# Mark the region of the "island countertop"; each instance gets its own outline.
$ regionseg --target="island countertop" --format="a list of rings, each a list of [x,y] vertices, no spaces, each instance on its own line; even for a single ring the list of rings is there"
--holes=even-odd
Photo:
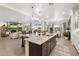
[[[58,34],[55,33],[53,34],[52,34],[48,36],[44,35],[40,36],[28,36],[30,37],[23,40],[27,41],[26,40],[29,42],[34,43],[40,45],[47,41]]]

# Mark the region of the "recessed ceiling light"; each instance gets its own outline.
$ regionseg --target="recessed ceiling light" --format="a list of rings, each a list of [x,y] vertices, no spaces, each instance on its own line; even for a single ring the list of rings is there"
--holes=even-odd
[[[55,3],[49,3],[49,5],[53,5]]]
[[[37,9],[35,10],[39,12],[40,11],[39,8],[35,8]]]
[[[47,17],[48,19],[48,16]]]

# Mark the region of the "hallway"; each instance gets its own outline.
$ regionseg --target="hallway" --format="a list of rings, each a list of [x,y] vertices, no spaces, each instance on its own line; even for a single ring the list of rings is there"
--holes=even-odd
[[[64,38],[57,38],[57,44],[53,51],[51,52],[50,56],[79,56],[78,52],[76,50],[72,44],[71,43],[71,42]]]

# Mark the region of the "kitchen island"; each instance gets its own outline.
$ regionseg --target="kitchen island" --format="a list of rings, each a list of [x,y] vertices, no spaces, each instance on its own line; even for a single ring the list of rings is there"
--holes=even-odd
[[[56,40],[57,34],[53,34],[51,35],[45,36],[47,35],[41,36],[29,36],[29,38],[24,39],[25,41],[25,55],[28,56],[49,56],[50,54],[50,53],[55,46],[56,44]]]

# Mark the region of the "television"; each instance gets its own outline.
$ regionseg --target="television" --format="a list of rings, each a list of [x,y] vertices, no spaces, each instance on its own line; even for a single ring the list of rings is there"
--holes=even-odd
[[[13,29],[17,29],[18,27],[16,23],[11,23],[9,26],[9,28]]]

